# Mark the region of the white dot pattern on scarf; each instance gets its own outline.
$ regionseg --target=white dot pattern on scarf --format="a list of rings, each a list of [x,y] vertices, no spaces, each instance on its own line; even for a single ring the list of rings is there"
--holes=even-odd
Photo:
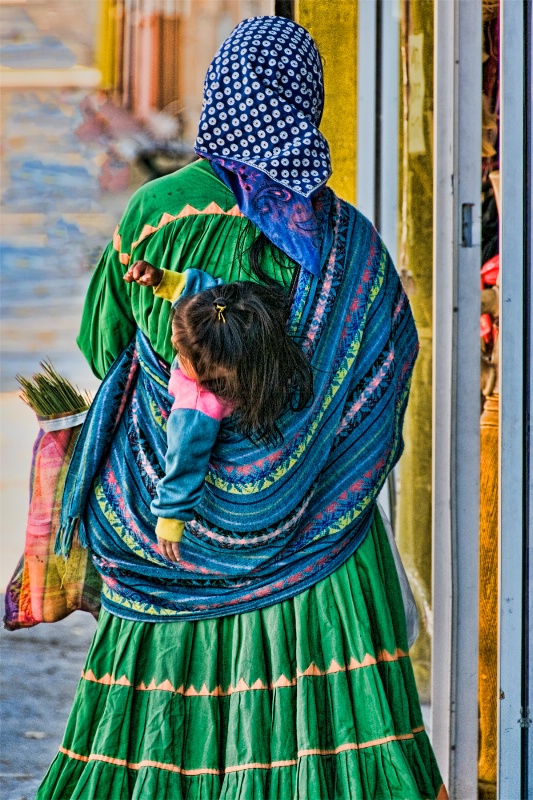
[[[329,146],[317,127],[321,117],[324,99],[323,76],[319,53],[312,39],[306,30],[292,21],[279,17],[255,17],[241,22],[221,46],[208,70],[204,85],[203,108],[194,150],[200,155],[213,158],[227,158],[252,166],[268,175],[275,181],[306,197],[326,182],[331,173]]]

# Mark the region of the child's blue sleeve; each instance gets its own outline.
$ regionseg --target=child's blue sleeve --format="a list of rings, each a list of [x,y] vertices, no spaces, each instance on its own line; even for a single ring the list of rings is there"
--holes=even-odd
[[[204,483],[210,457],[220,426],[219,421],[198,410],[178,408],[170,413],[167,424],[167,449],[165,465],[165,475],[159,482],[156,496],[151,505],[151,510],[156,516],[187,521],[193,519],[195,506],[200,502],[204,489]]]
[[[180,273],[165,269],[162,269],[162,277],[160,283],[153,288],[154,295],[172,303],[173,308],[183,296],[194,294],[221,284],[225,283],[221,278],[216,279],[201,270],[195,269],[188,269]]]
[[[223,280],[219,278],[214,278],[205,272],[197,269],[187,269],[182,274],[185,279],[185,283],[179,297],[174,300],[171,307],[175,307],[181,298],[224,284]]]

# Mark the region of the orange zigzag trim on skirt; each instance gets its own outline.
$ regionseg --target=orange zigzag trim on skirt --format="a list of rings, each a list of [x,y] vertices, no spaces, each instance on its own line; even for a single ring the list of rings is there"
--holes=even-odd
[[[393,655],[385,651],[380,651],[375,658],[368,653],[360,663],[353,656],[347,666],[341,666],[333,659],[328,669],[322,671],[313,663],[304,671],[297,670],[297,676],[290,679],[283,674],[275,681],[266,684],[260,678],[249,686],[242,677],[234,687],[230,685],[226,691],[219,686],[210,691],[205,684],[198,690],[191,685],[188,689],[182,685],[176,689],[168,679],[157,684],[154,677],[148,685],[143,682],[134,687],[125,674],[117,679],[108,673],[98,679],[91,669],[81,673],[82,679],[104,685],[117,685],[134,688],[143,691],[165,691],[189,697],[194,696],[200,697],[204,696],[219,697],[247,691],[270,690],[296,686],[298,680],[307,677],[320,677],[341,672],[346,672],[375,665],[379,662],[395,662],[409,654],[397,648]]]
[[[337,755],[343,752],[365,749],[395,741],[412,740],[415,735],[424,731],[424,725],[414,729],[410,733],[388,736],[362,743],[348,743],[333,749],[321,749],[315,748],[298,751],[298,759],[279,760],[268,763],[255,762],[227,767],[223,770],[211,768],[186,769],[177,765],[149,760],[144,760],[140,762],[129,762],[125,760],[97,754],[86,756],[76,753],[61,746],[58,751],[72,759],[88,763],[94,761],[98,761],[135,770],[149,767],[190,776],[206,774],[219,775],[250,769],[270,769],[291,766],[296,766],[300,758],[316,755],[325,756]]]
[[[156,226],[145,224],[138,239],[132,243],[131,249],[133,250],[136,246],[148,236],[175,220],[190,216],[203,215],[220,215],[236,217],[244,217],[237,205],[228,210],[224,210],[214,201],[201,210],[193,207],[188,203],[176,216],[165,212]],[[121,247],[122,241],[117,225],[113,237],[113,247],[119,254],[119,259],[121,263],[127,266],[130,260],[131,256],[121,252]]]

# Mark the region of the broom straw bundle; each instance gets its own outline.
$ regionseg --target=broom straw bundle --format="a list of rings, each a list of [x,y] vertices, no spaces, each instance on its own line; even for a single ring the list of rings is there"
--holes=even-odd
[[[58,373],[49,360],[39,362],[43,372],[34,374],[32,378],[28,379],[19,375],[15,376],[21,387],[21,398],[37,415],[41,417],[65,414],[74,414],[82,412],[88,408],[92,399],[89,392],[82,392],[69,381]]]

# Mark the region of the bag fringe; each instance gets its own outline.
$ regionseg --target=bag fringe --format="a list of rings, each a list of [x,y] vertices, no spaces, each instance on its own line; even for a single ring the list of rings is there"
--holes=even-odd
[[[55,555],[61,555],[66,559],[69,557],[75,529],[80,519],[79,516],[69,516],[66,522],[60,526],[56,534],[54,549]],[[83,547],[87,547],[87,538],[81,524],[78,533],[80,543]]]

